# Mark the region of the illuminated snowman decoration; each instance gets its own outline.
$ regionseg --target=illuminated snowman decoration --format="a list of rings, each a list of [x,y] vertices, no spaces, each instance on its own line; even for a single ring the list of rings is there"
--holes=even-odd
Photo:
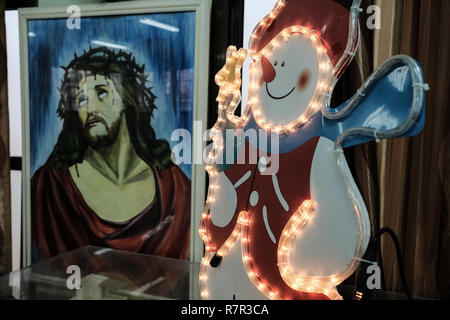
[[[201,220],[200,235],[205,244],[206,252],[202,261],[200,277],[201,297],[211,299],[341,299],[335,287],[353,273],[366,249],[370,235],[370,223],[365,205],[347,165],[342,148],[372,140],[400,136],[410,136],[418,133],[423,126],[424,108],[422,72],[416,62],[407,56],[393,57],[383,64],[351,99],[336,109],[331,109],[329,104],[334,86],[356,52],[359,32],[357,20],[360,1],[356,0],[349,9],[331,0],[312,1],[304,0],[279,1],[270,14],[263,19],[253,32],[249,45],[251,59],[248,105],[242,117],[234,117],[234,110],[239,101],[240,71],[247,52],[230,47],[227,52],[227,63],[216,76],[216,82],[219,86],[219,117],[213,129],[223,134],[226,129],[235,129],[236,143],[233,149],[236,156],[228,164],[220,164],[219,158],[223,159],[228,147],[221,139],[214,139],[207,166],[210,182],[207,202]],[[245,133],[251,129],[264,132],[255,140]],[[277,144],[265,144],[274,134],[279,137]],[[302,16],[311,19],[311,23],[299,22]],[[250,161],[250,154],[257,154],[256,161]]]

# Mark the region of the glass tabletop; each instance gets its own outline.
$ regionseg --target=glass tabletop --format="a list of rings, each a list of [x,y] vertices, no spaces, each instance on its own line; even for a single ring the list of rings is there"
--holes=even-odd
[[[200,264],[184,260],[180,260],[92,246],[87,246],[37,263],[29,267],[0,276],[0,300],[14,299],[25,300],[120,300],[200,300],[198,281]],[[405,300],[405,294],[388,292],[381,290],[374,290],[372,299],[377,300]],[[353,286],[341,285],[337,288],[345,300],[351,300],[353,295]]]
[[[81,299],[85,300],[148,299],[184,299],[200,299],[198,284],[198,278],[200,267],[198,263],[188,261],[148,255],[92,246],[88,246],[36,263],[29,267],[0,276],[0,299],[33,299]]]

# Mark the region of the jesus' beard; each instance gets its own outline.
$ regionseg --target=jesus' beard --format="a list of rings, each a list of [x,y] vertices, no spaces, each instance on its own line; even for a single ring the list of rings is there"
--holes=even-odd
[[[117,138],[120,129],[121,121],[121,116],[119,119],[112,123],[110,127],[107,124],[103,119],[97,119],[102,123],[98,125],[104,125],[107,132],[105,135],[91,135],[89,126],[86,124],[83,131],[87,141],[90,147],[95,150],[98,150],[109,146],[115,142]]]

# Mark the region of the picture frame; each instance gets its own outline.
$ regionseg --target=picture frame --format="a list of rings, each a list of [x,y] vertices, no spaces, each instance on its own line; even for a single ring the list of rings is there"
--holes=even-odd
[[[40,55],[30,51],[30,37],[34,37],[30,28],[33,23],[57,21],[67,23],[67,19],[79,17],[81,30],[85,27],[93,34],[100,34],[90,31],[109,24],[105,20],[123,19],[127,24],[134,19],[146,20],[143,16],[164,15],[168,17],[188,13],[195,18],[193,69],[193,74],[188,78],[187,85],[191,85],[192,97],[192,114],[186,118],[191,119],[192,149],[190,209],[190,235],[189,260],[200,263],[203,253],[203,244],[197,232],[205,197],[205,172],[202,159],[198,159],[205,147],[205,142],[197,141],[195,137],[202,137],[202,131],[207,128],[193,124],[197,121],[205,126],[207,122],[208,88],[210,5],[210,0],[166,0],[162,1],[136,1],[77,6],[75,11],[65,7],[19,9],[20,48],[21,54],[21,81],[23,124],[23,170],[22,253],[23,267],[29,266],[32,262],[31,187],[31,179],[39,161],[31,149],[37,150],[35,133],[37,129],[33,125],[35,112],[29,112],[35,107],[36,95],[30,97],[31,90],[37,90],[30,80],[30,75],[37,77],[36,72],[44,67],[42,61],[33,61]],[[152,62],[148,63],[150,59],[143,53],[145,47],[141,42],[149,39],[138,38],[135,34],[133,39],[127,39],[126,43],[133,44],[140,43],[140,48],[132,53],[138,65],[144,64],[147,68],[152,66]],[[56,47],[60,40],[54,38],[57,31],[49,29],[44,37],[48,46],[40,49],[52,53],[71,50],[64,47]],[[56,111],[56,88],[52,87],[53,92],[50,97],[42,97],[49,83],[44,83],[37,94],[49,107],[49,114]],[[98,40],[94,48],[105,44],[105,37],[118,45],[112,51],[122,50],[129,53],[126,49],[121,49],[115,37],[125,39],[119,31],[109,30],[104,38]],[[82,54],[83,50],[91,50],[88,46],[80,49],[82,39],[75,37],[75,43],[71,47]],[[166,32],[169,25],[160,22],[155,18],[149,27],[164,28],[161,32]],[[176,141],[171,141],[169,136],[162,136],[158,133],[164,129],[155,125],[156,137],[170,141],[171,149]],[[164,86],[155,80],[152,84],[157,96]],[[61,71],[56,71],[57,66],[54,62],[48,72],[61,75]],[[66,66],[74,57],[57,60]],[[52,84],[59,83],[61,76],[51,76]],[[164,109],[160,101],[156,100],[157,112]],[[156,41],[165,41],[165,36],[153,37]],[[189,30],[185,32],[176,27],[180,34],[186,35]],[[187,171],[189,166],[180,169]],[[39,80],[44,79],[40,73]],[[52,140],[56,140],[54,132]],[[41,153],[40,158],[46,158]],[[53,126],[57,125],[54,119]],[[173,18],[178,21],[184,20]],[[90,26],[85,25],[92,22]],[[149,80],[154,80],[155,76]]]

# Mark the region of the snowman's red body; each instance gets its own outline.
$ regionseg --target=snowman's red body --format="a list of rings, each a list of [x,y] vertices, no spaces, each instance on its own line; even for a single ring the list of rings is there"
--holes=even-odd
[[[238,214],[243,211],[247,212],[247,217],[251,222],[248,227],[247,234],[248,241],[247,250],[252,259],[252,269],[261,276],[261,281],[267,285],[270,290],[281,293],[282,299],[327,299],[324,294],[299,292],[287,286],[280,274],[278,267],[277,254],[280,237],[285,226],[299,206],[306,200],[311,199],[310,188],[310,175],[313,158],[319,138],[315,137],[305,143],[294,151],[279,155],[279,168],[276,174],[264,175],[265,166],[261,164],[261,158],[268,159],[262,155],[259,159],[258,164],[244,164],[234,165],[225,170],[225,174],[232,184],[236,184],[247,172],[251,172],[251,176],[236,188],[238,196],[237,206],[234,213],[234,217],[226,227],[221,228],[214,225],[211,219],[205,219],[203,225],[208,234],[214,235],[207,247],[219,249],[231,235],[237,222]],[[255,150],[253,146],[246,141],[244,149],[247,155],[252,154],[264,154],[259,150]]]

